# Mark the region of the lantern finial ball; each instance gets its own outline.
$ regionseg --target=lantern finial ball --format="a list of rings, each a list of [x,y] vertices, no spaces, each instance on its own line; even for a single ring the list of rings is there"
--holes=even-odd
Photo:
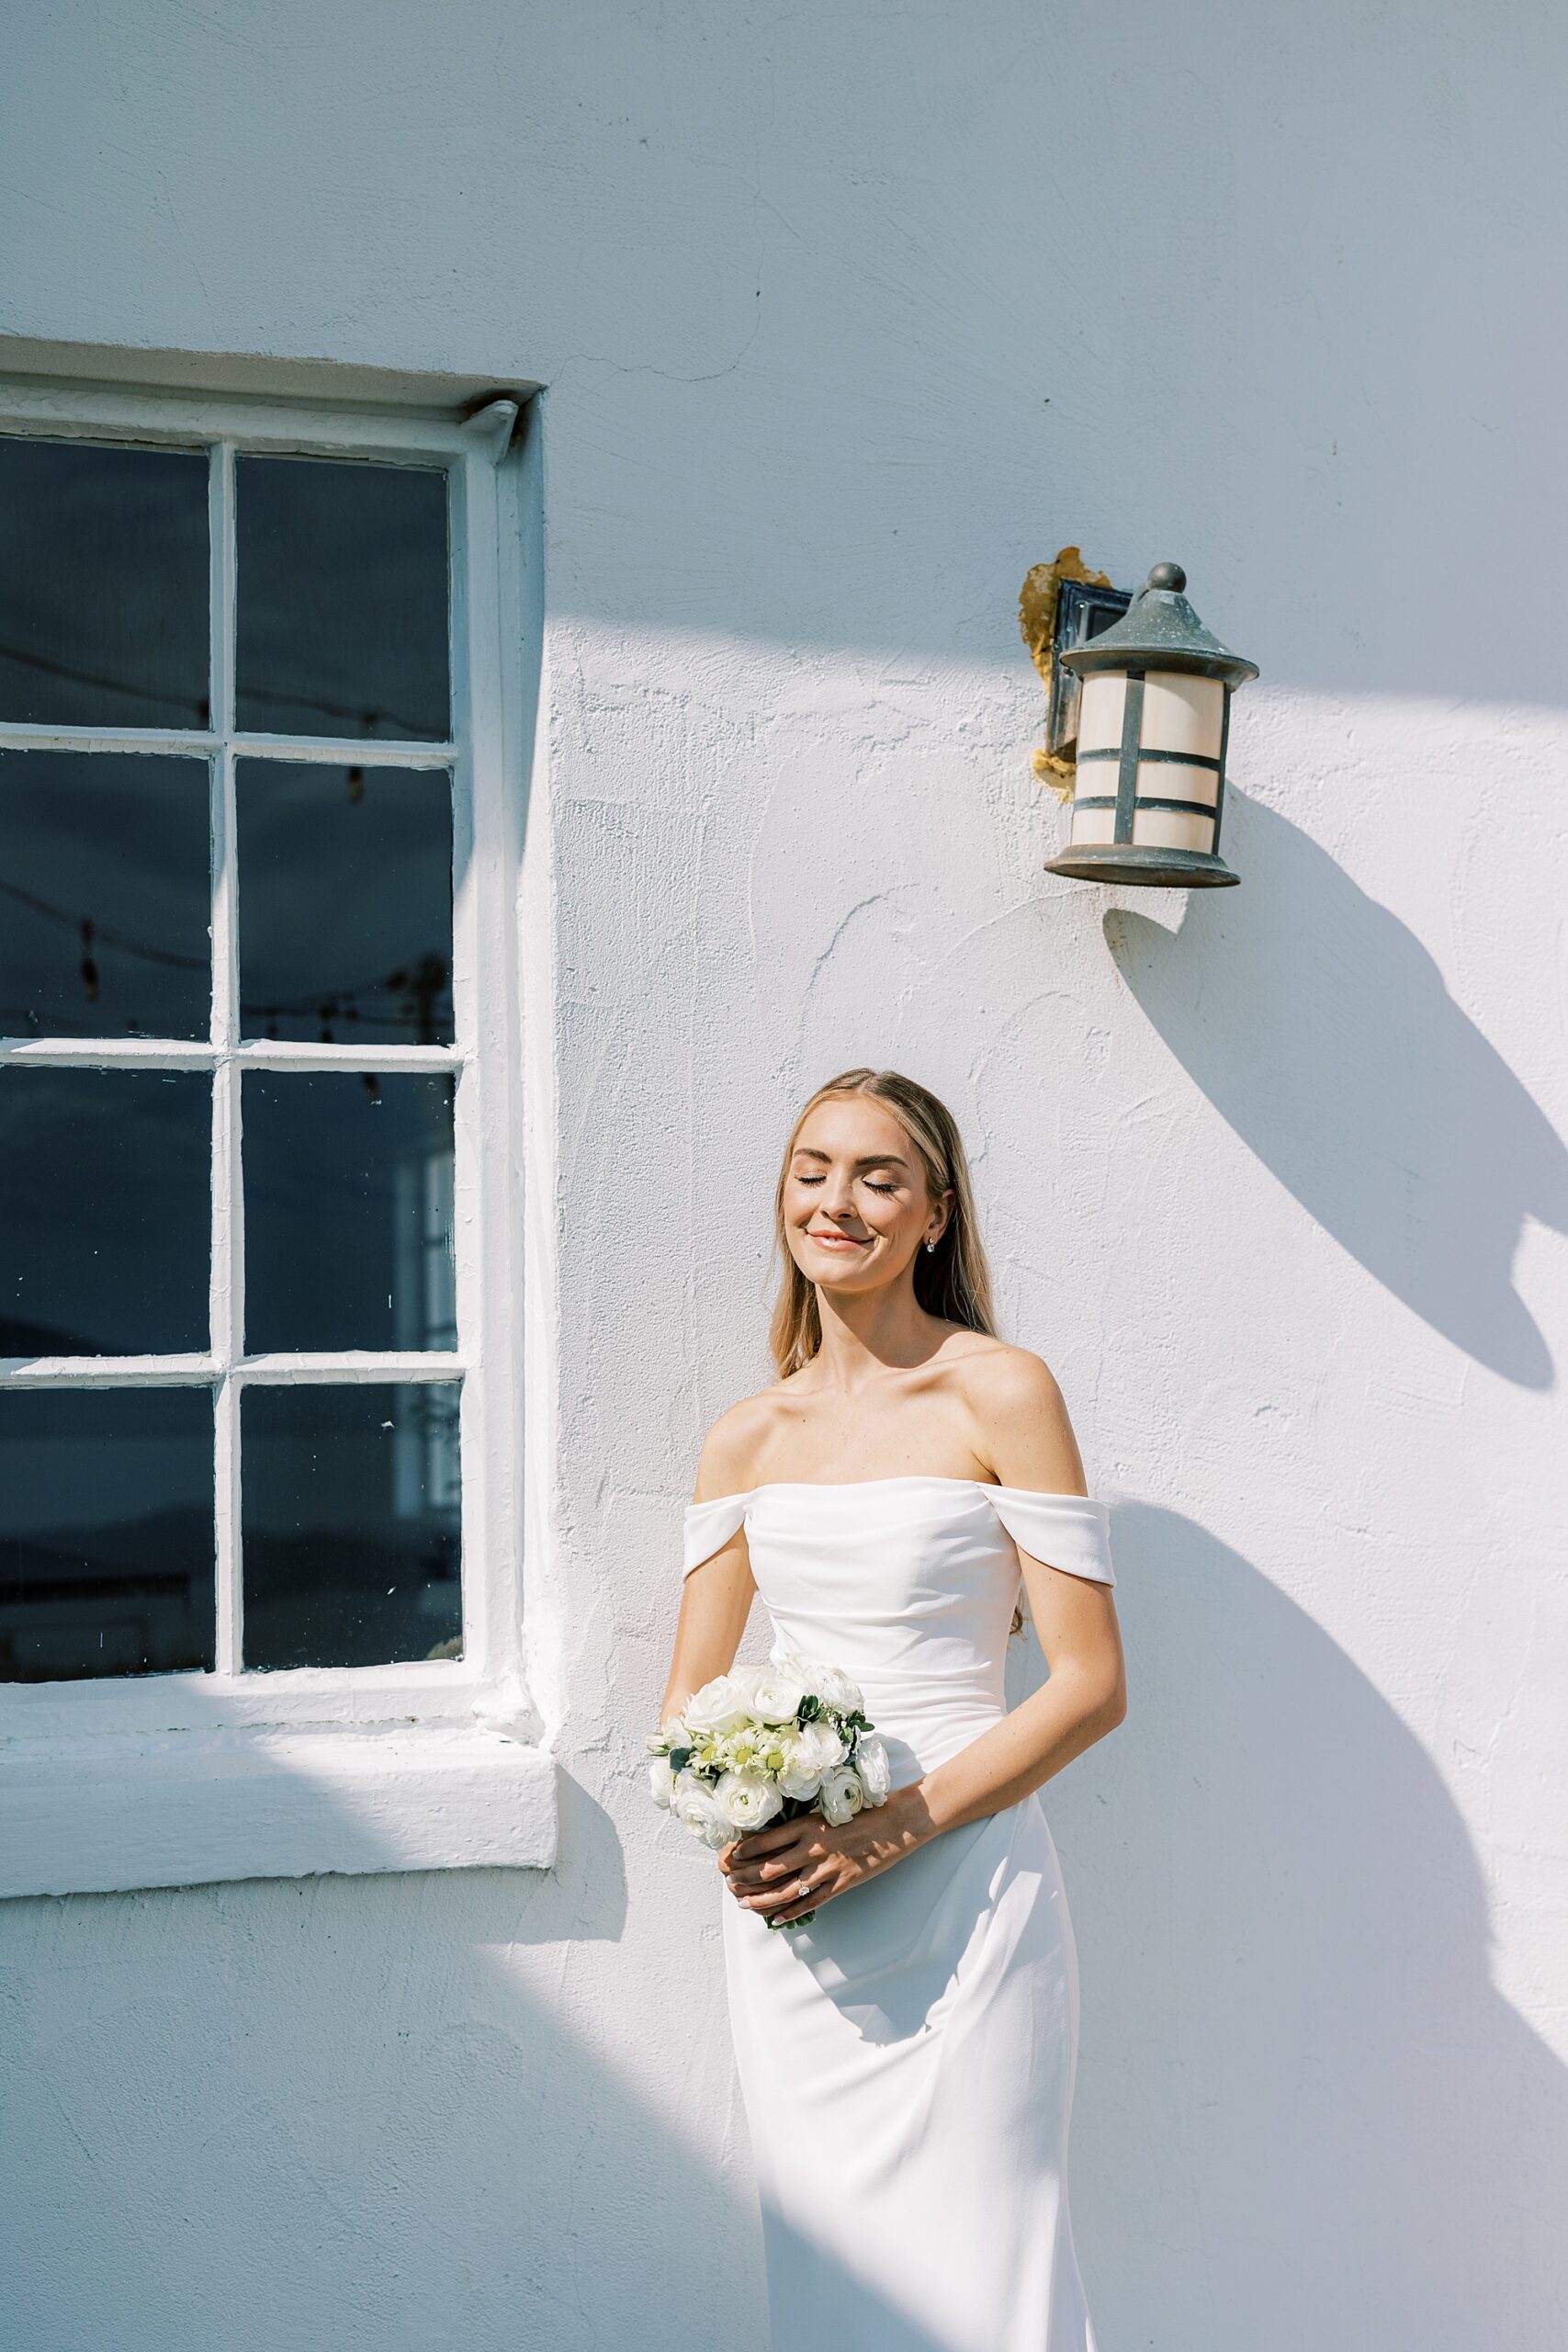
[[[1162,562],[1152,568],[1145,584],[1147,590],[1174,592],[1179,594],[1186,590],[1188,577],[1180,565],[1171,562]]]

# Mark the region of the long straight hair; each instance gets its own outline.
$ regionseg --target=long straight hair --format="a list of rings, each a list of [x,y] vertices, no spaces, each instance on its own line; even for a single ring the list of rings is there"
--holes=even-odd
[[[784,1207],[787,1174],[798,1136],[807,1119],[824,1101],[863,1095],[882,1103],[903,1126],[923,1166],[929,1195],[933,1202],[951,1193],[951,1212],[934,1250],[918,1250],[913,1269],[917,1303],[929,1314],[991,1337],[997,1336],[989,1265],[980,1239],[968,1165],[956,1122],[945,1105],[929,1090],[897,1071],[858,1068],[842,1072],[817,1090],[795,1121],[784,1150],[775,1193],[775,1243],[781,1262],[781,1279],[772,1318],[770,1343],[777,1375],[783,1379],[809,1363],[821,1349],[822,1334],[816,1285],[804,1274],[788,1249]]]

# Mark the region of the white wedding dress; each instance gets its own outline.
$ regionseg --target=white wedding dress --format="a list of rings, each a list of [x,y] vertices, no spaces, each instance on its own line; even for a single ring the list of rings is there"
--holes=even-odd
[[[872,1881],[823,1906],[810,1926],[779,1930],[722,1894],[729,2010],[761,2198],[773,2352],[1094,2352],[1071,2234],[1065,2173],[1078,2015],[1075,1951],[1055,1851],[1038,1795],[941,1836]],[[843,1667],[863,1689],[867,1713],[887,1742],[897,1786],[953,1756],[1004,1714],[1004,1653],[1021,1579],[1019,1550],[1061,1571],[1111,1582],[1105,1510],[1092,1501],[942,1477],[908,1476],[836,1486],[774,1484],[687,1508],[685,1565],[690,1574],[745,1524],[752,1574],[783,1648]]]

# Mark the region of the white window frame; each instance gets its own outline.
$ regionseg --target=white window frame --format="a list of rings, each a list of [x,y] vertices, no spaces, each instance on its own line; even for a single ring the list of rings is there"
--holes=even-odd
[[[210,1351],[185,1356],[0,1360],[0,1387],[197,1385],[215,1389],[218,1491],[216,1671],[0,1687],[0,1894],[74,1892],[323,1871],[549,1863],[555,1855],[554,1775],[525,1693],[522,1613],[522,1048],[516,921],[522,848],[523,514],[518,459],[507,456],[516,403],[502,398],[470,417],[100,388],[0,384],[0,434],[209,449],[211,724],[207,729],[0,725],[0,748],[161,752],[209,761],[212,838],[213,1020],[208,1043],[138,1039],[0,1039],[0,1061],[15,1065],[209,1070],[215,1075]],[[463,1657],[368,1668],[243,1671],[238,1424],[243,1389],[266,1383],[461,1381]],[[344,1069],[456,1076],[457,1353],[247,1356],[242,1351],[243,1235],[227,1172],[237,1166],[240,1082],[244,1069]],[[235,886],[234,768],[239,756],[449,770],[454,798],[453,1045],[372,1046],[241,1039]],[[437,744],[237,732],[234,727],[233,484],[236,455],[251,451],[443,467],[450,480],[452,741]]]

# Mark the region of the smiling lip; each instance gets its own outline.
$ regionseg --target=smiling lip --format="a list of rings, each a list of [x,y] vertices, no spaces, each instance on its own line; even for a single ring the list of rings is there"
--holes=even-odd
[[[856,1250],[869,1246],[869,1240],[862,1241],[856,1238],[834,1232],[808,1232],[807,1238],[825,1248]]]

